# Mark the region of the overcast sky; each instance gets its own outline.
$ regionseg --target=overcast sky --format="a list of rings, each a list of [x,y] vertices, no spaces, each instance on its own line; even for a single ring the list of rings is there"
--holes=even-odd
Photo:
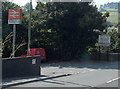
[[[93,0],[98,7],[101,5],[105,4],[109,2],[119,2],[120,0]],[[26,4],[26,3],[30,1],[31,0],[14,0],[12,1],[22,6]],[[36,4],[35,5],[36,0],[32,0],[33,2],[34,7]]]

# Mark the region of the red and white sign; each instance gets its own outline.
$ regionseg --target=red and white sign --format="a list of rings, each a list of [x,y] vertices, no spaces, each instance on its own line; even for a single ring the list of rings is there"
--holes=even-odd
[[[20,24],[21,23],[22,15],[22,9],[15,10],[11,9],[9,10],[8,11],[8,24]]]
[[[22,19],[22,9],[14,10],[10,9],[8,12],[8,19]]]

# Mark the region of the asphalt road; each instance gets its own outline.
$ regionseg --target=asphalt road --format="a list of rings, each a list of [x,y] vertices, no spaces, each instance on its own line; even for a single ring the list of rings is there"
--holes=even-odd
[[[67,63],[57,63],[43,64],[42,67],[42,74],[45,75],[51,75],[66,74],[70,74],[69,76],[65,76],[56,78],[48,79],[40,81],[28,83],[23,84],[14,86],[15,87],[82,87],[86,89],[92,89],[92,87],[119,87],[118,81],[120,77],[119,76],[118,62],[105,62],[95,63],[91,62],[87,63],[71,63],[65,62]]]

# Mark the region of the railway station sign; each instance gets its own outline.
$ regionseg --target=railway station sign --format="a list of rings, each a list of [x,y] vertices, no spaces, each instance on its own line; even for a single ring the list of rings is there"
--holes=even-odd
[[[9,9],[8,12],[8,24],[21,24],[22,20],[22,9],[15,10],[11,9]]]

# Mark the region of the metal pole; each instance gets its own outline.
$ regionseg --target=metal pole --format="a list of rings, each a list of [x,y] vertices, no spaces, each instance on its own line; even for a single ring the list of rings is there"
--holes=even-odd
[[[15,46],[16,34],[16,25],[14,23],[13,28],[13,50],[12,57],[15,57]]]
[[[32,6],[31,8],[32,4],[32,0],[30,0],[29,13],[29,18],[28,31],[28,56],[30,56],[30,48],[31,40],[30,42],[31,38],[31,10]]]

